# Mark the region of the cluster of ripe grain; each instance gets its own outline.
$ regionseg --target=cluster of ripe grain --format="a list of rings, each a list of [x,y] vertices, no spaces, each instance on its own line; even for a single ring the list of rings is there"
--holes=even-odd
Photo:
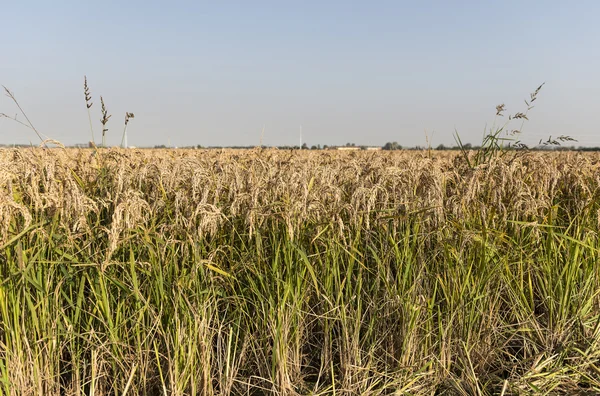
[[[536,394],[546,392],[570,394],[583,389],[600,390],[597,363],[600,358],[600,275],[598,271],[600,166],[598,154],[510,152],[472,170],[458,153],[391,152],[158,150],[39,150],[0,150],[0,364],[0,394],[174,394],[296,394],[382,395],[400,391],[412,394]]]
[[[86,237],[98,220],[109,239],[112,253],[129,230],[154,224],[164,233],[202,237],[213,234],[234,221],[236,226],[243,225],[249,236],[269,222],[283,223],[292,238],[302,224],[329,225],[343,234],[346,227],[360,226],[368,229],[397,223],[408,216],[418,216],[429,230],[442,226],[449,220],[479,219],[493,228],[504,227],[507,220],[543,222],[560,201],[563,217],[594,205],[600,183],[598,154],[536,153],[498,160],[474,170],[465,168],[456,153],[436,153],[432,159],[419,152],[398,153],[253,151],[105,151],[94,154],[91,150],[5,150],[0,152],[0,241],[4,243],[15,234],[9,224],[22,224],[23,229],[47,220],[59,219],[60,225],[72,238]]]

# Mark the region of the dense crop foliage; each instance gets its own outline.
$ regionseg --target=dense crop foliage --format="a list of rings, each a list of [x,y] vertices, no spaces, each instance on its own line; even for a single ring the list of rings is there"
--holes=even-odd
[[[433,153],[433,157],[415,152],[368,152],[52,150],[0,150],[0,393],[10,395],[140,395],[314,394],[327,395],[452,394],[520,394],[600,392],[600,277],[598,232],[600,227],[600,157],[594,154],[538,153],[507,155],[471,169],[462,153]]]

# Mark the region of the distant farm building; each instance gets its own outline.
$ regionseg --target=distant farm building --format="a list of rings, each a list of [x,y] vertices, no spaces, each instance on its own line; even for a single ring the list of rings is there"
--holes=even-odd
[[[351,151],[366,150],[371,151],[382,150],[382,147],[370,146],[341,146],[337,147],[332,148],[341,151]]]

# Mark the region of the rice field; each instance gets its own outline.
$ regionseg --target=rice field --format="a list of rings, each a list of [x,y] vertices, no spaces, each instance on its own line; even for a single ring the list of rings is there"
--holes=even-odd
[[[519,395],[600,393],[600,154],[534,152],[494,157],[482,165],[470,167],[460,152],[363,152],[248,150],[5,149],[0,151],[0,395]]]

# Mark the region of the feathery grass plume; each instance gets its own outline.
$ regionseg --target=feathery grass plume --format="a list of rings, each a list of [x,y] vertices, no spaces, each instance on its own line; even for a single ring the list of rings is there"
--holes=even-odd
[[[100,120],[102,125],[102,147],[106,147],[105,138],[105,133],[109,130],[106,126],[111,116],[108,113],[102,96],[100,96],[101,103],[101,107],[102,119]]]
[[[87,76],[84,75],[84,93],[86,105],[88,116],[90,128],[92,139],[92,143],[95,147],[95,140],[92,121],[91,115],[91,111],[90,110],[93,105],[92,99],[87,80]]]
[[[461,151],[462,157],[469,168],[474,168],[478,166],[488,164],[494,159],[505,155],[511,150],[516,150],[515,156],[520,152],[526,151],[529,147],[514,136],[521,134],[525,120],[529,121],[528,112],[535,107],[531,104],[536,100],[539,93],[545,83],[542,83],[534,92],[530,94],[530,101],[524,100],[527,107],[526,112],[517,112],[513,115],[509,115],[508,119],[504,124],[497,126],[494,124],[484,136],[480,147],[472,158],[469,155],[469,148],[462,141],[457,131],[455,131],[454,137]],[[496,117],[503,117],[506,109],[505,104],[496,105]],[[518,129],[510,129],[509,125],[512,120],[522,120],[521,125]],[[506,136],[502,136],[503,132]]]
[[[501,104],[496,106],[496,116],[503,116],[503,112],[505,111],[505,104]]]
[[[16,122],[33,130],[36,134],[42,143],[43,147],[48,147],[44,142],[45,140],[35,127],[33,125],[26,113],[24,111],[14,95],[6,86],[2,85],[5,91],[6,96],[8,96],[15,104],[21,113],[26,119],[27,123],[21,122],[23,121],[18,120],[16,114],[14,118],[9,116],[4,113],[0,113],[0,117],[10,119]],[[47,135],[45,139],[48,139]]]
[[[128,127],[129,120],[135,118],[134,113],[126,112],[124,124],[124,130],[122,139],[121,144],[121,148],[127,148],[128,144],[127,143],[127,125]]]

